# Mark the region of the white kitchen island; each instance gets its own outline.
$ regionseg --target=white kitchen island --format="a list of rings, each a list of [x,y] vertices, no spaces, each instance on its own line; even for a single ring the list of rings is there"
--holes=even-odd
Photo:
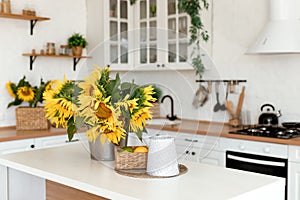
[[[89,152],[86,146],[82,144],[75,144],[59,147],[9,154],[0,156],[0,193],[0,199],[7,199],[12,200],[5,193],[10,189],[6,186],[10,175],[6,172],[10,169],[33,175],[43,181],[48,180],[68,186],[93,194],[110,199],[119,200],[144,199],[152,200],[157,199],[167,200],[198,199],[221,200],[225,199],[246,200],[261,199],[284,200],[284,191],[285,179],[263,175],[244,172],[213,166],[190,162],[180,162],[188,167],[188,172],[178,177],[159,179],[141,179],[124,176],[117,174],[112,167],[112,162],[98,162],[90,159]],[[24,191],[24,199],[30,199],[30,193]],[[17,193],[22,191],[12,191]],[[40,192],[45,193],[45,191]]]

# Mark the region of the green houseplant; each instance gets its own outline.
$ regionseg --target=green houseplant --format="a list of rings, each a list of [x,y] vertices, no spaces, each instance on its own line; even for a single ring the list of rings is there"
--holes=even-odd
[[[81,56],[82,54],[82,49],[86,47],[88,44],[87,40],[79,33],[75,33],[69,37],[67,43],[69,48],[72,48],[72,54],[75,56]]]
[[[9,81],[6,83],[6,88],[11,97],[15,99],[6,106],[9,108],[12,106],[18,106],[15,110],[16,116],[16,130],[29,130],[48,129],[49,125],[48,121],[45,117],[45,112],[43,107],[38,105],[38,103],[43,103],[43,92],[49,89],[54,82],[50,81],[44,82],[41,78],[40,86],[34,86],[27,81],[25,75],[18,83],[14,83]],[[20,106],[23,102],[27,102],[29,106]]]
[[[177,6],[180,11],[187,13],[190,17],[190,19],[191,25],[189,29],[190,35],[190,45],[195,44],[194,50],[192,53],[192,64],[195,70],[196,70],[196,74],[198,74],[200,79],[202,78],[202,74],[204,73],[204,66],[201,59],[200,54],[200,41],[201,39],[206,42],[209,40],[209,36],[207,30],[204,29],[204,25],[200,14],[203,9],[207,10],[209,6],[209,3],[205,0],[179,0]]]

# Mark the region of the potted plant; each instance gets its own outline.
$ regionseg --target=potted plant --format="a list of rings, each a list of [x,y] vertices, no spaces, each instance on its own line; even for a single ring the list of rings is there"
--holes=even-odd
[[[103,146],[107,142],[114,144],[119,145],[121,140],[125,141],[125,148],[127,145],[128,132],[134,132],[142,141],[142,135],[145,130],[146,120],[153,118],[149,109],[153,106],[151,102],[155,101],[153,88],[151,85],[146,87],[137,85],[132,82],[121,82],[119,75],[117,74],[114,80],[110,78],[110,72],[108,67],[103,69],[98,68],[91,72],[91,75],[82,82],[78,83],[66,80],[58,82],[57,86],[44,93],[46,117],[57,125],[61,125],[67,129],[69,140],[71,140],[75,132],[82,127],[88,127],[86,134],[91,144],[99,140]],[[91,148],[91,154],[93,148]]]
[[[84,35],[82,35],[78,33],[74,33],[73,35],[69,37],[67,42],[68,46],[68,47],[72,49],[72,52],[73,56],[81,56],[82,54],[82,49],[86,47],[88,44],[86,40],[83,36]]]
[[[29,130],[44,129],[48,129],[49,125],[48,121],[45,117],[45,113],[44,108],[37,104],[43,102],[43,91],[48,90],[53,82],[49,81],[45,83],[41,78],[40,86],[33,86],[27,81],[24,75],[23,78],[16,84],[10,81],[6,83],[6,87],[9,93],[14,99],[14,101],[10,102],[7,107],[16,106],[20,105],[24,102],[28,102],[29,106],[22,106],[16,108],[16,130]]]

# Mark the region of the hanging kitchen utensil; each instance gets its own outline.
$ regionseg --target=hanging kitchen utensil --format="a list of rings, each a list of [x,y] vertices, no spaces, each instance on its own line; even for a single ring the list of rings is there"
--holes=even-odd
[[[226,101],[225,104],[227,110],[231,116],[231,119],[234,119],[235,117],[233,108],[233,104],[232,101]]]
[[[205,88],[200,82],[199,87],[195,94],[192,104],[195,108],[201,107],[207,102],[208,98],[208,92],[207,88]]]
[[[241,94],[240,94],[238,103],[236,112],[235,117],[236,119],[240,119],[239,118],[241,112],[244,99],[245,93],[245,86],[243,86],[242,89]]]
[[[234,93],[235,91],[235,84],[233,80],[231,80],[230,83],[230,93]]]
[[[218,112],[217,111],[221,110],[221,105],[219,99],[219,82],[216,82],[215,85],[216,99],[217,103],[215,105],[213,109],[214,112]]]
[[[212,82],[210,81],[207,82],[208,88],[207,86],[208,93],[211,93],[212,91]]]
[[[226,102],[228,98],[229,86],[230,85],[226,84],[226,94],[224,103],[221,105],[220,109],[223,111],[227,110],[226,109],[226,107],[225,102]]]
[[[245,91],[245,86],[243,86],[242,91],[239,97],[238,105],[237,106],[236,113],[234,114],[232,107],[231,109],[232,105],[232,104],[233,103],[229,104],[230,101],[228,101],[227,100],[226,105],[229,108],[227,108],[230,113],[232,117],[229,121],[229,124],[233,127],[238,127],[240,124],[240,119],[239,119],[242,108],[243,103],[244,99]]]

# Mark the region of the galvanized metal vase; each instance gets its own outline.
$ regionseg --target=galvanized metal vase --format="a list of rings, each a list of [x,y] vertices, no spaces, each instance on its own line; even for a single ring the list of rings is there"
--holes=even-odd
[[[114,147],[115,145],[113,143],[106,141],[103,145],[100,141],[99,137],[98,136],[95,142],[89,142],[89,146],[90,150],[91,159],[99,161],[113,161],[114,159]]]

